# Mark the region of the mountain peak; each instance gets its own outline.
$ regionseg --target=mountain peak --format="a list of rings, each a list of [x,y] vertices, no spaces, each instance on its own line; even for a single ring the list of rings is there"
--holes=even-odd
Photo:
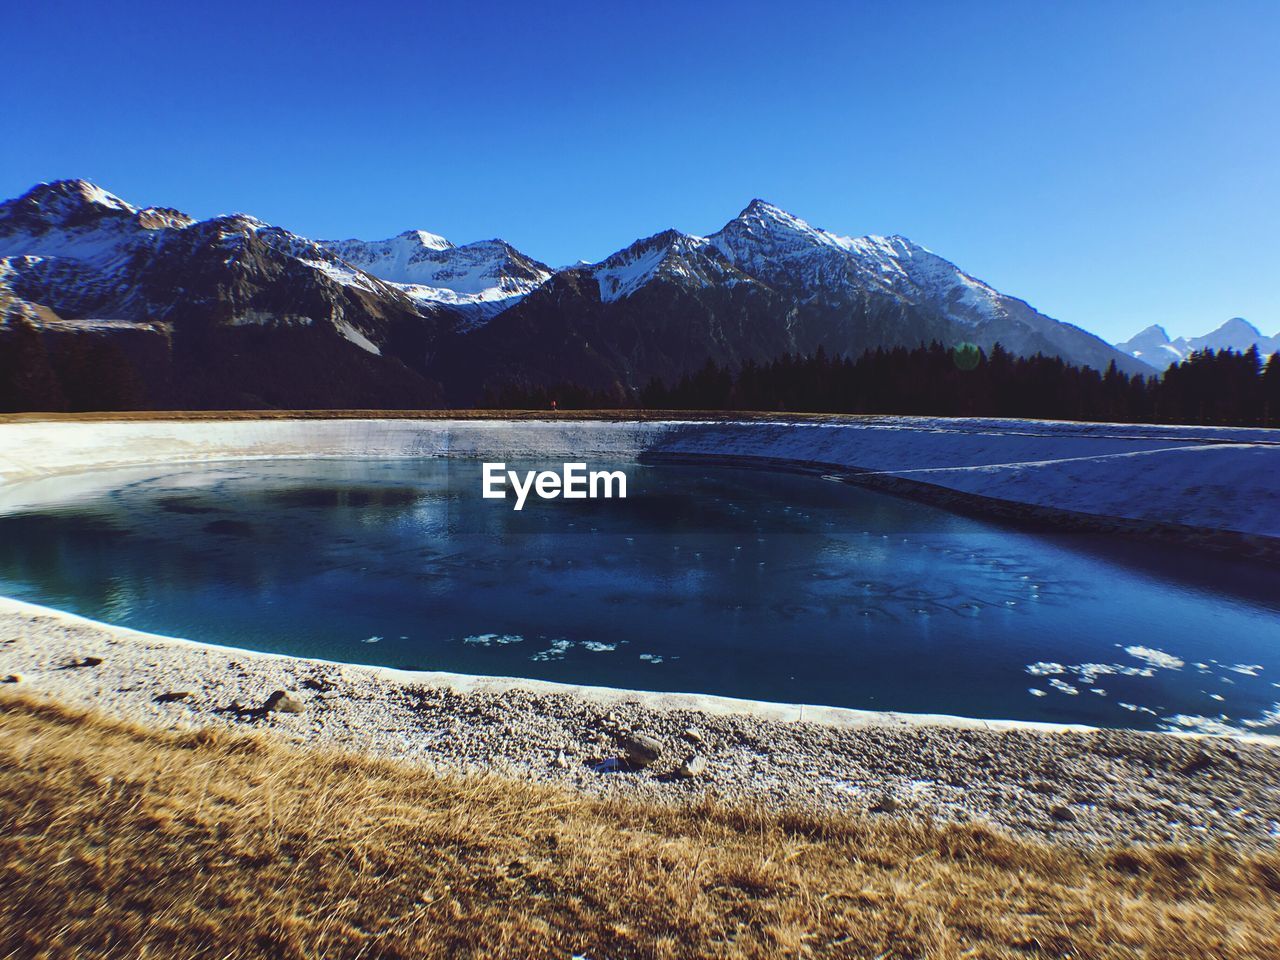
[[[405,240],[411,243],[419,245],[425,249],[438,250],[444,250],[455,246],[449,241],[443,237],[424,230],[416,229],[410,229],[397,235],[396,240]]]
[[[754,198],[749,203],[740,213],[738,218],[766,216],[764,217],[791,216],[778,206],[760,198]]]
[[[1219,333],[1228,333],[1241,334],[1253,337],[1261,337],[1261,331],[1251,323],[1242,317],[1233,317],[1221,324],[1211,335]]]
[[[1280,335],[1269,337],[1262,334],[1253,324],[1241,317],[1232,317],[1204,336],[1170,338],[1162,326],[1153,324],[1128,340],[1115,345],[1121,350],[1163,369],[1172,363],[1183,360],[1194,351],[1228,349],[1243,353],[1253,346],[1265,357],[1280,350]]]
[[[668,229],[637,241],[595,265],[593,272],[599,284],[602,301],[609,302],[627,297],[658,276],[692,286],[705,286],[724,278],[727,266],[717,254],[711,258],[706,253],[713,247],[706,238],[693,236],[674,229]]]
[[[105,216],[134,215],[138,210],[118,197],[88,180],[70,179],[37,184],[21,196],[0,206],[0,218],[10,219],[48,226],[75,226],[95,221]]]
[[[774,204],[756,197],[738,215],[734,222],[750,224],[754,223],[781,227],[804,232],[814,232],[814,228],[804,221]]]

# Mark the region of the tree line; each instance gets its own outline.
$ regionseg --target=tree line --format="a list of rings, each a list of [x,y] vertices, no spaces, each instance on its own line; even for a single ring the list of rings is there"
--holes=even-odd
[[[551,387],[508,386],[488,393],[485,405],[496,408],[629,408],[725,411],[774,411],[991,417],[1280,427],[1280,353],[1264,361],[1255,347],[1245,352],[1205,350],[1193,353],[1160,376],[1131,375],[1119,370],[1113,362],[1106,371],[1073,365],[1053,356],[1018,357],[996,344],[989,352],[972,345],[949,348],[935,342],[928,346],[872,349],[855,358],[818,351],[809,356],[787,354],[766,363],[747,362],[736,369],[711,361],[672,384],[656,379],[634,394],[586,389],[568,382]]]
[[[30,321],[20,318],[9,324],[10,331],[0,339],[0,412],[122,411],[146,408],[144,385],[134,365],[112,341],[102,337],[72,336],[65,338],[61,349],[49,351],[42,335]]]
[[[767,363],[747,362],[736,368],[708,360],[702,367],[670,383],[655,378],[639,391],[597,390],[566,382],[551,386],[507,385],[487,392],[482,405],[493,408],[625,409],[735,411],[774,411],[993,417],[1280,427],[1280,352],[1264,360],[1256,349],[1195,352],[1159,376],[1129,375],[1112,365],[1105,371],[1075,366],[1053,356],[1018,357],[996,344],[989,352],[969,344],[951,348],[935,343],[925,346],[870,349],[857,358],[817,350],[813,355],[785,354]],[[146,391],[133,363],[107,338],[67,337],[52,351],[33,324],[19,319],[0,340],[0,412],[125,410],[148,408]]]

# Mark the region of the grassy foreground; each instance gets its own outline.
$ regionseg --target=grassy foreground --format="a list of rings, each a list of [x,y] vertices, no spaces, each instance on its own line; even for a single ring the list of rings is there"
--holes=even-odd
[[[1280,855],[1167,848],[1086,853],[1005,838],[981,827],[936,827],[887,817],[865,820],[703,805],[679,809],[591,799],[556,789],[492,777],[443,778],[409,766],[287,746],[277,738],[206,731],[178,735],[151,731],[9,693],[0,698],[0,957],[327,958],[534,957],[941,957],[1280,957]]]

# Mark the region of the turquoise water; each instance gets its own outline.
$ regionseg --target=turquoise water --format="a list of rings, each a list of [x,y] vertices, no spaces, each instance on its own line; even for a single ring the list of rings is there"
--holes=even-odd
[[[509,501],[482,500],[479,463],[437,460],[252,462],[120,472],[102,496],[0,517],[0,592],[138,629],[264,650],[360,663],[889,710],[1123,726],[1280,731],[1280,572],[1234,560],[1083,535],[1047,535],[1010,529],[818,478],[719,468],[591,464],[628,472],[627,500],[532,500],[517,514]]]

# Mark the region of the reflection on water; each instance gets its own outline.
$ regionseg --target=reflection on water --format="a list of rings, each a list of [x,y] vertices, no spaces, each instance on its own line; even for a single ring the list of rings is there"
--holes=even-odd
[[[1280,583],[1276,571],[1241,562],[1083,535],[1043,535],[1014,531],[859,489],[809,478],[715,468],[630,465],[627,500],[531,501],[517,514],[507,502],[480,499],[480,464],[463,460],[265,462],[118,473],[111,492],[91,501],[0,517],[0,592],[140,629],[253,648],[356,662],[870,708],[1128,726],[1280,731]]]

